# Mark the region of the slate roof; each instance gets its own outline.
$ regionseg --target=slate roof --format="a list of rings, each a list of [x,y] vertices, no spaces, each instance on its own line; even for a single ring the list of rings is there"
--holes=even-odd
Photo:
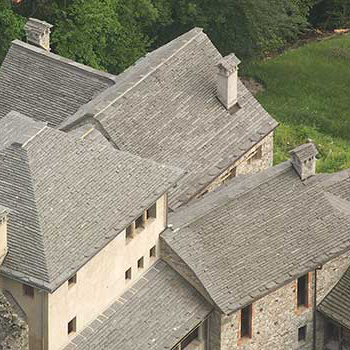
[[[9,146],[13,143],[24,143],[32,137],[34,136],[48,124],[43,122],[38,122],[32,119],[17,112],[13,111],[2,118],[0,122],[1,127],[0,134],[0,150],[2,150]]]
[[[318,310],[333,320],[337,322],[346,328],[350,329],[350,267],[341,278],[335,286],[329,293],[321,302],[318,306]]]
[[[149,160],[145,160],[128,153],[118,151],[99,142],[86,141],[45,126],[38,134],[23,144],[15,143],[0,151],[0,204],[10,209],[8,228],[8,241],[9,251],[0,269],[2,273],[21,280],[29,284],[52,291],[72,275],[93,256],[105,246],[144,210],[150,206],[173,185],[181,174],[179,170],[161,165]],[[2,124],[5,119],[0,120],[0,140],[4,129]]]
[[[206,35],[199,28],[195,28],[148,55],[117,77],[115,86],[111,87],[64,122],[60,127],[65,130],[85,116],[92,116],[99,121],[119,149],[147,158],[184,169],[187,173],[170,193],[170,207],[175,208],[187,202],[277,126],[276,122],[263,108],[239,80],[238,85],[238,101],[240,108],[235,114],[231,115],[216,97],[216,84],[217,66],[222,57]]]
[[[159,261],[135,284],[114,303],[73,339],[63,350],[142,350],[146,349],[153,350],[171,349],[175,345],[194,328],[205,319],[212,310],[212,306],[203,299],[200,294],[179,275],[163,262]]]
[[[202,200],[198,200],[170,215],[169,222],[174,227],[164,232],[161,236],[182,259],[195,274],[218,307],[225,313],[230,314],[286,283],[310,271],[334,257],[350,249],[350,202],[335,195],[331,190],[344,181],[349,182],[350,171],[332,176],[316,175],[303,183],[289,161],[259,174],[241,179],[237,178],[230,185],[215,193],[206,195]]]
[[[311,157],[315,157],[318,153],[316,146],[311,142],[309,143],[303,144],[290,151],[290,154],[294,154],[295,155],[302,161],[303,161]]]
[[[15,40],[12,45],[0,69],[0,119],[13,110],[20,112],[37,121],[48,122],[49,126],[56,127],[99,93],[106,89],[114,84],[114,76],[106,73],[100,72],[91,68],[64,58],[37,47]]]

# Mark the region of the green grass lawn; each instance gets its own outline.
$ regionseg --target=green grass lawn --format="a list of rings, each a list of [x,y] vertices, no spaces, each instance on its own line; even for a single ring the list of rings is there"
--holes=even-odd
[[[320,153],[317,168],[317,172],[332,172],[350,167],[350,36],[347,35],[309,44],[297,49],[288,51],[277,57],[266,61],[247,64],[242,70],[243,75],[252,77],[264,85],[266,90],[258,94],[257,98],[264,107],[280,124],[275,133],[275,165],[289,158],[288,151],[310,138],[315,142]]]

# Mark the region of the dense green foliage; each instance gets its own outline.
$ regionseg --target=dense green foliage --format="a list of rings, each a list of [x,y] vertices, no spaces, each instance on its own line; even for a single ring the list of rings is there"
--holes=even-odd
[[[289,51],[273,59],[249,65],[243,73],[254,77],[265,85],[266,91],[257,96],[262,105],[282,124],[277,128],[275,136],[275,164],[289,158],[288,151],[310,138],[315,141],[320,152],[320,160],[318,164],[318,170],[324,172],[330,172],[350,167],[350,120],[349,97],[350,75],[350,35],[336,38],[310,44],[295,50]]]
[[[17,6],[10,8],[11,0],[1,0],[2,8],[0,12],[0,63],[12,39],[21,35],[20,30],[25,18],[34,17],[44,20],[54,25],[52,37],[52,48],[54,52],[94,67],[114,73],[119,73],[150,49],[161,45],[195,26],[202,27],[223,54],[234,52],[243,59],[262,56],[272,51],[280,50],[290,43],[298,39],[301,33],[308,29],[308,15],[312,7],[312,17],[317,24],[330,17],[334,23],[346,24],[349,7],[349,0],[265,0],[103,0],[24,0]],[[328,6],[331,2],[335,6]]]
[[[172,6],[172,23],[163,29],[166,34],[160,37],[160,41],[164,42],[195,26],[203,27],[213,41],[222,53],[226,54],[233,51],[242,58],[262,54],[282,47],[287,43],[296,39],[307,26],[307,16],[309,7],[305,1],[297,0],[215,0],[174,0]]]
[[[24,21],[22,17],[17,15],[13,12],[9,2],[6,0],[0,0],[0,63],[4,58],[6,54],[12,40],[16,38],[21,38],[22,34],[22,30]]]
[[[310,19],[311,23],[315,26],[321,27],[328,30],[338,28],[346,28],[350,27],[350,0],[318,0],[316,5],[313,8],[310,15]]]

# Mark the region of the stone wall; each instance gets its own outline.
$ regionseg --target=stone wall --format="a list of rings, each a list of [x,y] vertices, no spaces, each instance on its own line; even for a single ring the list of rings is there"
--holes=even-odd
[[[10,349],[11,350],[25,350],[29,349],[28,344],[28,327],[24,320],[16,313],[12,306],[0,291],[0,350]]]
[[[252,322],[252,339],[240,338],[240,320],[241,312],[239,311],[229,316],[222,315],[221,322],[221,346],[220,350],[232,350],[236,349],[245,350],[268,350],[272,349],[276,350],[295,349],[311,350],[313,346],[313,335],[314,287],[315,271],[309,272],[309,303],[308,308],[297,308],[297,281],[295,280],[287,284],[253,303]],[[333,287],[345,271],[349,265],[350,254],[347,253],[325,264],[322,269],[317,271],[317,304],[321,301]],[[322,349],[323,339],[323,323],[321,318],[317,317],[317,326],[316,349]],[[298,328],[306,325],[307,328],[305,341],[298,342]]]
[[[260,171],[265,170],[273,165],[273,132],[272,132],[263,139],[252,148],[224,172],[202,191],[199,197],[204,193],[213,191],[232,177],[247,174],[251,174],[256,173]],[[261,147],[261,159],[256,159],[255,155],[257,154],[259,147]]]

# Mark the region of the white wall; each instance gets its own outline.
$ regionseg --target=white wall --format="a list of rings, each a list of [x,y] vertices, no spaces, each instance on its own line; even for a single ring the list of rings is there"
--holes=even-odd
[[[77,333],[93,320],[111,304],[145,272],[150,265],[154,263],[156,259],[150,259],[149,251],[156,244],[158,249],[158,236],[166,228],[166,195],[157,200],[157,219],[152,220],[131,240],[127,242],[124,231],[120,234],[82,268],[77,272],[77,283],[70,287],[65,283],[53,293],[49,295],[49,350],[61,349],[73,337],[67,335],[67,323],[76,316],[77,319]],[[130,266],[132,270],[132,281],[125,281],[125,272]],[[144,267],[141,271],[137,267],[137,260],[144,256]]]

